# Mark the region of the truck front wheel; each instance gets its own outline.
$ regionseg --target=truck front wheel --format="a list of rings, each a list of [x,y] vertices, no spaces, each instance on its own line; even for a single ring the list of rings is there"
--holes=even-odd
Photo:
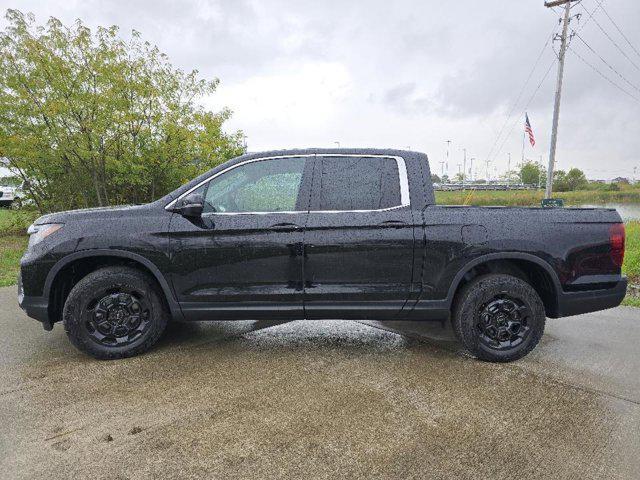
[[[545,308],[539,296],[532,286],[522,279],[503,274],[489,274],[474,279],[462,287],[456,298],[453,315],[453,328],[458,338],[465,348],[480,360],[495,362],[507,362],[519,359],[528,354],[538,343],[543,335],[545,323]]]
[[[164,330],[168,321],[168,313],[158,288],[153,280],[146,274],[133,268],[114,266],[100,269],[89,274],[78,282],[72,289],[64,305],[63,316],[65,330],[72,343],[83,352],[100,359],[114,359],[128,357],[139,354],[149,349],[157,342]]]

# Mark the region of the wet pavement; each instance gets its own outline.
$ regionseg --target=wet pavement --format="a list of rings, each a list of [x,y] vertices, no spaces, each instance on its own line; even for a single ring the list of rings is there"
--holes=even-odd
[[[13,288],[1,288],[0,303],[0,479],[81,478],[103,479],[197,478],[640,478],[640,312],[627,307],[568,319],[549,320],[542,344],[524,360],[506,365],[482,363],[463,355],[449,332],[438,324],[322,321],[271,324],[248,322],[218,322],[172,326],[157,348],[142,357],[110,362],[95,361],[72,348],[59,325],[47,333],[18,309]]]

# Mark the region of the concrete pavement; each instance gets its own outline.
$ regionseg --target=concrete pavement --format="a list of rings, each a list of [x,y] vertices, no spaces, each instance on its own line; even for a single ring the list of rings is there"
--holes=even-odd
[[[74,350],[59,324],[48,333],[18,309],[13,288],[1,288],[0,301],[0,478],[19,479],[60,478],[414,478],[640,478],[640,311],[626,307],[569,319],[549,320],[542,344],[524,360],[505,365],[483,363],[462,355],[448,330],[434,324],[358,322],[295,322],[274,326],[249,322],[219,322],[172,326],[157,348],[142,357],[110,362],[98,362]]]

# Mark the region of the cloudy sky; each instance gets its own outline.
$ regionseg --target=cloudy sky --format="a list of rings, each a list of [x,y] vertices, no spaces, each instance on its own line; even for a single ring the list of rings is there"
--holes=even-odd
[[[449,173],[457,173],[465,148],[480,176],[485,177],[488,159],[491,176],[506,169],[509,152],[514,166],[521,159],[524,110],[528,111],[538,142],[535,148],[526,147],[526,158],[547,161],[556,71],[553,48],[558,49],[558,42],[545,43],[557,32],[560,12],[545,8],[542,0],[459,0],[455,2],[428,0],[367,0],[348,2],[337,0],[184,0],[109,1],[105,0],[0,0],[1,7],[33,12],[40,22],[53,15],[68,23],[80,17],[89,26],[117,24],[125,35],[134,28],[168,55],[174,64],[188,70],[198,69],[204,77],[222,80],[217,94],[202,101],[210,108],[230,107],[235,113],[227,128],[245,130],[250,151],[298,147],[363,146],[409,148],[429,153],[433,170],[440,173],[447,147],[445,141],[451,140]],[[558,149],[558,168],[580,167],[592,178],[632,177],[636,166],[640,177],[640,4],[637,0],[584,0],[571,11],[583,15],[570,23],[580,36],[573,39],[567,60]],[[634,47],[626,41],[608,17],[609,15]],[[581,61],[577,54],[598,70],[600,74]],[[589,18],[600,2],[604,6]],[[628,93],[609,83],[602,74]]]

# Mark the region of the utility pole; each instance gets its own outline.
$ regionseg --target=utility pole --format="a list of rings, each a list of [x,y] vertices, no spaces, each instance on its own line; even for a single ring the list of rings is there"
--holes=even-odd
[[[463,150],[464,151],[463,168],[463,175],[462,177],[463,189],[465,184],[466,178],[466,169],[467,155],[467,151],[465,147]]]
[[[538,176],[538,181],[537,188],[540,189],[541,185],[541,180],[542,182],[541,175],[542,177],[541,172],[542,174],[541,169]],[[542,167],[543,163],[543,156],[541,153],[540,157],[540,161],[539,163]]]
[[[452,142],[451,140],[448,140],[444,142],[447,144],[446,157],[446,164],[447,171],[448,173],[449,164],[448,166],[449,160],[449,154],[450,146]]]
[[[511,157],[511,153],[508,153],[508,160],[507,177],[507,184],[510,185],[510,173]]]
[[[475,159],[475,157],[472,157],[470,160],[470,166],[469,170],[470,178],[471,182],[473,182],[473,163]]]
[[[545,6],[548,8],[564,5],[565,8],[562,33],[560,38],[561,44],[558,58],[559,62],[558,67],[557,83],[555,97],[551,141],[549,161],[547,175],[547,181],[545,194],[545,198],[549,199],[552,195],[553,172],[555,163],[560,106],[564,71],[565,56],[567,47],[567,35],[570,18],[571,3],[578,0],[556,0],[554,1],[545,2]]]
[[[444,176],[444,166],[445,162],[444,161],[440,161],[442,162],[439,162],[441,166],[441,178],[445,177]]]

